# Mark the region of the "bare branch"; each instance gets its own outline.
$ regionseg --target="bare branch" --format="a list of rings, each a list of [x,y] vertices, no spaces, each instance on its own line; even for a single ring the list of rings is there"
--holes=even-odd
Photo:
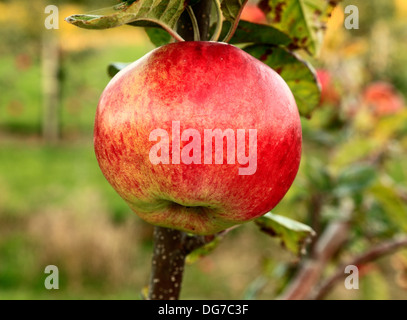
[[[186,255],[183,249],[182,239],[186,236],[184,232],[180,231],[156,226],[154,229],[154,247],[151,270],[148,299],[153,300],[178,300],[180,293]]]
[[[178,300],[180,295],[181,288],[185,263],[185,260],[188,254],[218,238],[223,238],[233,227],[213,235],[206,236],[190,235],[184,232],[172,229],[156,226],[154,229],[154,247],[151,270],[148,299],[153,300]]]
[[[327,264],[335,254],[339,251],[342,246],[348,239],[348,232],[350,227],[349,220],[354,207],[352,202],[345,201],[341,209],[344,218],[341,220],[333,222],[328,226],[315,245],[313,255],[303,263],[294,279],[287,288],[277,299],[290,300],[300,300],[307,299],[311,291],[318,283]]]
[[[393,239],[378,245],[372,248],[366,252],[356,257],[352,260],[338,268],[336,272],[325,281],[323,283],[310,297],[310,299],[322,299],[332,290],[336,283],[345,277],[344,269],[347,265],[351,265],[360,266],[368,263],[378,259],[382,257],[393,253],[399,250],[407,247],[407,237],[397,239]]]

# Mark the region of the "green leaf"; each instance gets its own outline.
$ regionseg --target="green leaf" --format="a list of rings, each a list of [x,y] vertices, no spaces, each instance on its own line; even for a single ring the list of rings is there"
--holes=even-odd
[[[229,21],[233,23],[239,16],[240,18],[241,10],[242,12],[244,6],[247,2],[247,0],[222,0],[221,3],[221,8],[224,18]]]
[[[303,253],[304,246],[306,242],[310,237],[315,236],[315,232],[310,227],[306,225],[283,216],[277,215],[270,212],[263,216],[255,220],[255,222],[260,228],[264,232],[274,237],[275,236],[281,238],[282,245],[295,254]]]
[[[253,45],[244,48],[245,51],[266,64],[279,73],[289,86],[295,98],[300,114],[306,117],[310,117],[313,110],[318,106],[320,99],[320,91],[315,72],[313,68],[307,63],[292,53],[283,48],[267,45]]]
[[[379,203],[386,213],[387,217],[404,232],[407,232],[407,206],[405,202],[401,199],[394,188],[385,185],[377,184],[370,189],[370,193],[374,196],[375,200]]]
[[[136,26],[160,26],[169,32],[175,33],[175,28],[180,16],[186,7],[187,1],[185,0],[171,0],[167,1],[161,0],[137,0],[129,5],[124,3],[115,7],[117,12],[107,15],[90,15],[82,14],[69,16],[65,20],[70,23],[79,27],[89,29],[105,29],[120,26],[126,24],[130,24]]]
[[[113,77],[120,71],[130,64],[131,63],[127,63],[115,62],[110,64],[109,64],[107,72],[110,77]]]
[[[376,169],[371,166],[359,164],[360,165],[352,165],[342,170],[338,176],[336,186],[333,192],[336,196],[340,197],[351,196],[366,189],[366,188],[370,187],[376,178]]]
[[[234,34],[229,43],[233,44],[246,43],[268,44],[275,45],[280,45],[287,46],[291,41],[290,37],[285,34],[277,29],[270,26],[259,24],[252,23],[247,21],[241,20]],[[226,37],[228,31],[231,27],[231,23],[228,21],[224,21],[220,38],[222,39]]]
[[[218,236],[214,238],[214,240],[197,249],[193,250],[191,253],[187,255],[186,259],[186,263],[190,264],[194,263],[203,257],[204,257],[210,254],[219,244],[223,238],[224,237]]]
[[[323,38],[323,33],[326,27],[326,23],[334,7],[342,0],[268,0],[268,16],[272,26],[291,36],[293,40],[293,46],[297,48],[301,48],[313,55],[317,54],[321,45]]]
[[[164,30],[160,28],[145,28],[145,30],[151,42],[157,47],[159,47],[169,43],[171,40],[171,35],[167,32]]]

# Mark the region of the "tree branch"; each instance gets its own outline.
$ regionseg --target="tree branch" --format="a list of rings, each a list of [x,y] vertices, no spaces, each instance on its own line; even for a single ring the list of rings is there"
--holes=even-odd
[[[352,260],[338,268],[336,272],[323,283],[310,297],[311,299],[315,299],[319,300],[324,298],[333,288],[337,282],[344,278],[345,276],[344,270],[347,265],[354,265],[358,267],[378,259],[384,256],[394,253],[400,249],[407,248],[407,237],[403,237],[398,239],[393,239],[378,245],[372,248],[366,252],[356,257]]]
[[[182,240],[185,236],[185,232],[156,226],[154,229],[154,248],[152,262],[148,299],[153,300],[175,300],[179,299],[186,255],[183,249],[183,244]]]
[[[203,236],[195,235],[189,235],[182,231],[156,226],[154,229],[154,247],[149,287],[149,291],[148,300],[178,300],[180,295],[186,256],[193,251],[213,241],[217,238],[222,237],[227,234],[230,230],[234,229],[234,227],[227,229],[214,235]]]
[[[352,202],[344,202],[341,208],[343,217],[342,220],[332,222],[325,230],[324,232],[316,243],[311,258],[305,260],[294,279],[287,288],[277,299],[288,300],[300,300],[307,299],[311,291],[319,281],[326,266],[333,256],[337,253],[348,238],[349,224],[350,217],[354,207]]]

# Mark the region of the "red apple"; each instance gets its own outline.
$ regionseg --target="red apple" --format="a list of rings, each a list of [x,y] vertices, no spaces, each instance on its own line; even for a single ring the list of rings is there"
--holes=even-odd
[[[369,108],[372,113],[378,117],[388,115],[394,114],[398,112],[403,109],[404,105],[404,100],[403,98],[390,83],[384,82],[376,82],[371,84],[367,87],[363,93],[362,103]]]
[[[318,71],[317,69],[317,77],[319,84],[320,82],[321,90],[321,98],[320,103],[321,105],[326,104],[330,104],[335,106],[339,105],[340,101],[340,96],[336,88],[332,79],[331,73],[328,71],[323,69],[319,69]]]
[[[270,211],[284,196],[294,180],[300,163],[302,134],[299,115],[293,95],[284,80],[272,69],[243,51],[231,45],[214,42],[180,42],[166,45],[154,50],[121,71],[109,83],[102,94],[97,109],[94,132],[94,140],[96,156],[103,174],[117,192],[142,219],[153,224],[199,234],[212,234],[234,225],[254,219]]]
[[[250,22],[262,24],[267,23],[267,19],[265,13],[258,7],[254,4],[246,4],[244,7],[240,18],[243,20],[249,21]]]

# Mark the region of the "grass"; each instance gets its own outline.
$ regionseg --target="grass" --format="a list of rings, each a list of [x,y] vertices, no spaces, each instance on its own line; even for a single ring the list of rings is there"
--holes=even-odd
[[[107,50],[91,50],[76,52],[64,55],[61,61],[61,117],[63,134],[75,136],[92,133],[94,116],[99,96],[110,79],[107,74],[107,68],[108,64],[115,61],[130,62],[138,59],[152,48],[148,43],[140,46],[126,47],[114,47]],[[34,134],[40,133],[41,124],[42,100],[41,78],[41,69],[39,57],[24,56],[27,61],[25,66],[19,66],[18,61],[23,58],[8,55],[0,57],[0,86],[5,94],[0,95],[0,121],[0,128],[11,133]]]
[[[3,215],[28,215],[41,210],[45,204],[52,206],[66,205],[72,202],[74,196],[87,190],[96,190],[100,193],[101,199],[107,203],[107,211],[119,214],[124,211],[126,207],[122,200],[112,192],[98,167],[91,143],[88,139],[85,143],[78,145],[72,144],[55,147],[39,146],[32,143],[25,144],[19,143],[3,144],[0,153],[0,167],[2,186],[2,195],[0,199],[0,209]]]

